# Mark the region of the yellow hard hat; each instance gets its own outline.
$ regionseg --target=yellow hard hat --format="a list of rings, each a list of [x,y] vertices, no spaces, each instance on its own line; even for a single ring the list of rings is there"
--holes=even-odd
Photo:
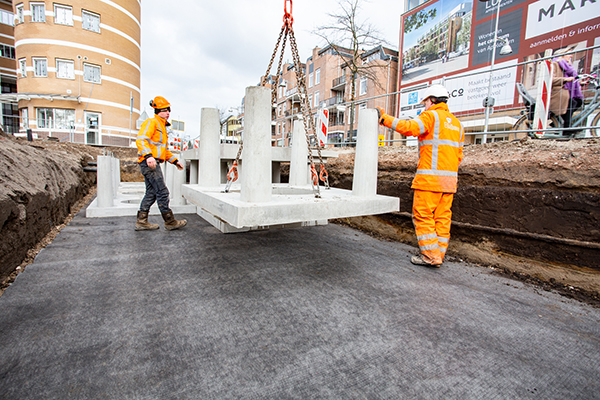
[[[159,96],[156,97],[150,101],[149,105],[156,109],[163,109],[168,108],[170,107],[170,103],[163,97]]]

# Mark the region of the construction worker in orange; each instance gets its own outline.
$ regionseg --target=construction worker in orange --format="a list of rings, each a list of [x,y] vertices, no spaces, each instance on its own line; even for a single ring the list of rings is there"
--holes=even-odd
[[[411,120],[401,120],[386,114],[379,108],[379,123],[406,136],[417,136],[419,141],[419,160],[416,173],[411,187],[414,191],[413,204],[413,220],[421,255],[411,257],[412,264],[436,267],[441,267],[449,243],[450,235],[453,196],[457,189],[458,169],[463,157],[464,130],[461,123],[448,109],[447,102],[449,95],[447,90],[441,84],[428,87],[423,93],[421,102],[426,108],[419,116]]]
[[[169,162],[175,165],[179,170],[183,170],[183,164],[168,150],[168,136],[166,127],[170,125],[168,121],[171,109],[170,104],[164,97],[158,96],[149,102],[154,109],[155,115],[143,122],[136,139],[136,143],[138,150],[138,164],[145,181],[145,195],[141,202],[137,217],[135,230],[155,230],[160,226],[148,222],[149,209],[156,201],[162,216],[167,230],[179,229],[187,224],[187,220],[176,220],[169,206],[169,191],[166,185],[160,164],[164,162]]]

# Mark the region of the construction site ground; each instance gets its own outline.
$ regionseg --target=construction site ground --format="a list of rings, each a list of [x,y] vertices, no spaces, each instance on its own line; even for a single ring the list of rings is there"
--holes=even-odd
[[[600,241],[600,143],[597,139],[562,141],[531,140],[466,147],[455,200],[450,253],[441,270],[410,265],[410,256],[417,253],[410,221],[410,184],[418,158],[414,148],[380,149],[378,192],[401,197],[401,213],[349,219],[325,226],[224,235],[196,215],[187,215],[188,226],[178,231],[134,232],[134,217],[86,219],[83,208],[93,196],[94,174],[83,170],[84,165],[106,149],[45,141],[28,142],[4,136],[0,137],[0,275],[4,291],[0,299],[0,398],[595,398],[600,388],[600,275],[597,252]],[[332,186],[351,188],[353,150],[341,150],[339,158],[328,165]],[[122,180],[139,180],[133,149],[112,149],[122,161]]]
[[[196,215],[184,215],[189,225],[178,231],[133,231],[134,217],[88,219],[80,212],[21,274],[0,300],[0,399],[130,398],[227,399],[489,399],[535,399],[596,398],[600,390],[600,309],[496,274],[491,270],[455,260],[436,270],[410,264],[414,248],[403,243],[384,241],[335,223],[324,226],[224,235]]]

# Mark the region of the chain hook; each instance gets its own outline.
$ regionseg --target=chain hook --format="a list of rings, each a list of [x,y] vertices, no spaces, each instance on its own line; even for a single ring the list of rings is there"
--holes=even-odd
[[[292,8],[293,4],[292,0],[284,0],[284,18],[283,16],[284,25],[289,24],[290,27],[293,23]],[[290,8],[288,13],[287,7],[288,1],[290,5]]]

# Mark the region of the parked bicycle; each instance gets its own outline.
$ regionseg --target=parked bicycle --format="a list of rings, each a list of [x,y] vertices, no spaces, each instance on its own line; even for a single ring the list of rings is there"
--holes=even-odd
[[[594,95],[591,101],[585,101],[582,109],[576,111],[573,115],[571,126],[571,130],[564,131],[558,130],[552,131],[552,128],[563,128],[563,121],[561,117],[551,112],[548,113],[547,129],[550,129],[544,133],[544,137],[573,137],[579,133],[584,133],[588,128],[592,136],[600,136],[600,80],[597,75],[584,74],[579,76],[578,79],[587,80],[594,90]],[[522,115],[513,126],[512,130],[519,131],[527,131],[528,136],[536,138],[536,130],[533,126],[535,107],[535,99],[531,96],[522,83],[516,83],[517,90],[523,99],[525,109],[521,111]],[[594,113],[596,112],[591,124],[587,126],[588,117]]]

